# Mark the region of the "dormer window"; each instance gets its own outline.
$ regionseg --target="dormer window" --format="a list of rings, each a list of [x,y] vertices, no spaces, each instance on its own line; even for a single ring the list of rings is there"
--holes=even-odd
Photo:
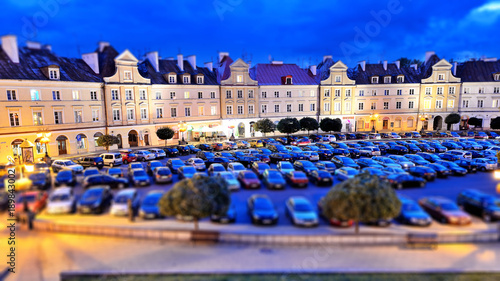
[[[132,75],[131,71],[124,71],[124,80],[126,80],[131,81],[132,79]]]
[[[402,76],[398,76],[397,79],[397,83],[404,83],[404,76],[400,75]]]
[[[168,76],[169,78],[169,83],[176,83],[176,76],[174,75],[170,75]]]
[[[494,74],[494,80],[496,81],[500,81],[500,73],[496,73],[498,74]]]
[[[54,80],[59,80],[60,75],[59,74],[59,70],[57,69],[49,69],[49,79]]]
[[[286,77],[286,79],[285,84],[290,85],[292,84],[292,77]]]
[[[190,84],[190,77],[186,75],[187,76],[183,76],[183,84]]]
[[[204,77],[202,76],[198,76],[197,79],[197,84],[204,84]]]
[[[438,74],[438,79],[439,81],[443,81],[444,79],[444,74]]]
[[[335,78],[335,82],[341,82],[341,76],[340,75],[336,75]]]
[[[242,83],[243,81],[243,75],[237,75],[236,78],[236,82],[238,83]]]
[[[374,84],[378,84],[378,77],[372,77],[371,79],[371,83]]]
[[[391,77],[389,76],[385,77],[384,78],[384,83],[387,84],[391,83]]]

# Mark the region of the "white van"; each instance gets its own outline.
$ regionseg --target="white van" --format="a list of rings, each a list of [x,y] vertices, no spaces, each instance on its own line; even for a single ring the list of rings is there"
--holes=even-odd
[[[107,165],[111,167],[121,165],[123,164],[122,158],[122,154],[120,153],[104,153],[99,156],[103,159],[104,163],[104,165]]]

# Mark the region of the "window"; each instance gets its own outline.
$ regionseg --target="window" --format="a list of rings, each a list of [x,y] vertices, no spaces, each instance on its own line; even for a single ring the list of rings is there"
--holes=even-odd
[[[364,103],[358,103],[358,110],[364,110]]]
[[[217,107],[215,106],[211,106],[211,115],[216,115],[217,113]]]
[[[397,95],[402,95],[402,89],[397,89]]]
[[[97,100],[97,92],[95,91],[90,91],[90,94],[91,100]]]
[[[378,82],[378,77],[372,77],[371,80],[372,84],[377,84]]]
[[[274,97],[277,98],[279,98],[279,91],[275,91],[274,93]]]
[[[198,99],[203,99],[203,93],[202,92],[198,92]]]
[[[267,113],[267,105],[261,105],[261,112],[263,113]]]
[[[287,110],[287,112],[291,112],[292,110],[292,105],[291,104],[287,104],[286,106]]]
[[[424,103],[424,109],[430,109],[431,107],[431,100],[425,100]]]
[[[486,93],[484,91],[484,87],[481,87],[478,89],[478,93]]]
[[[401,101],[397,101],[396,104],[396,109],[401,109],[402,107],[402,102]]]
[[[437,87],[437,95],[443,95],[443,87]]]
[[[413,119],[409,118],[407,121],[407,128],[409,128],[413,127]]]
[[[189,99],[190,97],[190,92],[186,91],[184,93],[184,99]]]
[[[170,92],[170,99],[175,99],[176,95],[176,93],[174,92]]]
[[[351,109],[351,103],[350,102],[346,102],[345,105],[345,111],[350,111]]]
[[[30,92],[31,96],[31,100],[40,100],[40,94],[38,90],[31,90]]]
[[[161,92],[156,92],[155,95],[155,99],[157,100],[161,100],[162,99],[162,95]]]
[[[299,104],[298,106],[298,110],[299,112],[303,112],[304,110],[304,104]]]
[[[132,94],[132,90],[128,89],[126,91],[125,89],[125,94],[126,100],[132,100],[133,98]]]
[[[187,117],[191,116],[191,108],[190,107],[186,107],[185,110],[185,116]]]
[[[52,91],[53,99],[54,100],[61,100],[60,92],[58,91]]]
[[[200,76],[198,76],[197,79],[197,84],[204,84],[204,77]]]
[[[394,127],[397,128],[401,128],[401,119],[396,119],[395,122]]]
[[[494,87],[494,89],[493,93],[498,93],[496,94],[500,93],[500,87]]]
[[[118,90],[114,89],[112,90],[111,91],[111,99],[114,100],[119,100],[119,97]]]
[[[237,90],[237,98],[241,99],[242,97],[243,99],[243,90]]]
[[[461,107],[465,108],[468,108],[469,106],[469,100],[463,100],[463,106]]]
[[[261,92],[261,97],[263,98],[267,98],[267,92]]]
[[[478,100],[477,102],[477,106],[478,108],[482,108],[484,103],[484,100]]]
[[[204,106],[198,106],[198,116],[202,116],[206,115],[204,113]]]
[[[254,105],[249,105],[248,108],[248,114],[254,114]]]
[[[232,91],[230,90],[226,90],[226,97],[227,99],[231,99],[232,97]]]
[[[141,115],[141,119],[144,120],[148,118],[148,115],[147,108],[141,108],[140,111]]]
[[[375,110],[376,108],[376,102],[371,102],[371,110]]]
[[[310,111],[314,111],[313,112],[316,110],[315,107],[316,104],[312,103],[310,105]]]
[[[470,88],[464,88],[464,94],[470,93]]]
[[[169,75],[169,83],[176,83],[176,76],[174,75]]]
[[[83,121],[83,117],[82,110],[75,110],[74,113],[75,123],[82,123]]]
[[[351,95],[351,89],[346,89],[345,91],[345,95],[346,97],[350,97]]]
[[[275,106],[274,104],[274,111],[275,113],[279,113],[280,111],[280,105],[276,104]]]
[[[404,83],[404,76],[398,76],[397,79],[397,83]]]
[[[80,100],[80,95],[79,91],[75,90],[72,91],[73,100]]]
[[[285,84],[290,85],[292,84],[292,77],[286,77],[286,79]]]
[[[7,90],[7,100],[12,101],[17,100],[17,95],[16,90]]]
[[[311,97],[315,97],[316,95],[316,91],[314,90],[310,90],[310,95]],[[300,96],[302,96],[301,94]]]
[[[237,78],[236,81],[238,83],[242,83],[243,81],[243,75],[237,75],[236,78]]]
[[[441,109],[442,107],[442,100],[436,100],[436,109]]]
[[[330,110],[330,103],[328,102],[327,101],[324,105],[324,110],[325,112],[329,112]]]
[[[428,87],[426,87],[425,90],[425,94],[427,95],[431,95],[432,93],[432,88]]]
[[[500,81],[500,74],[494,74],[494,80],[496,81]]]
[[[61,124],[63,123],[62,116],[62,111],[54,111],[54,124]]]
[[[120,119],[120,109],[113,109],[113,120],[115,121],[119,121]]]
[[[49,77],[51,80],[55,80],[59,79],[59,71],[56,69],[49,69]]]
[[[291,91],[287,91],[287,98],[291,98],[292,96],[292,92]]]
[[[336,75],[335,78],[335,82],[341,82],[341,76],[340,75]]]
[[[254,91],[252,90],[248,90],[248,98],[254,98]]]
[[[443,79],[444,81],[444,74],[438,74],[438,80],[442,81]]]
[[[139,94],[140,100],[146,100],[147,98],[146,90],[139,90]]]
[[[389,109],[389,102],[384,102],[383,105],[383,109]]]
[[[92,121],[94,122],[98,122],[100,119],[99,109],[92,109]]]
[[[325,89],[324,92],[324,96],[326,97],[330,97],[330,90],[329,89]]]
[[[449,108],[453,108],[454,106],[454,100],[452,99],[450,100],[448,100],[447,108],[448,107]]]
[[[215,99],[216,97],[216,93],[212,91],[210,94],[211,99]]]
[[[415,93],[415,89],[409,89],[409,95],[414,95]]]
[[[389,95],[389,90],[384,90],[384,95],[387,96]]]
[[[11,127],[13,127],[20,126],[20,122],[19,113],[17,112],[10,112],[9,115],[10,123]]]
[[[171,108],[171,117],[177,117],[177,108],[173,107],[175,108]]]
[[[159,107],[157,107],[156,110],[156,118],[163,118],[163,108]]]
[[[124,80],[132,80],[132,73],[129,71],[124,71]]]
[[[372,96],[376,96],[377,95],[377,91],[376,90],[372,90]]]
[[[335,89],[335,97],[340,97],[341,95],[341,90],[339,89]]]
[[[232,111],[232,107],[233,106],[229,105],[227,106],[226,107],[226,114],[228,115],[232,115],[233,114]]]
[[[409,101],[408,107],[409,109],[413,109],[414,107],[414,101]]]
[[[237,108],[237,114],[242,115],[240,114],[244,114],[243,105],[238,105]]]
[[[334,105],[334,111],[340,111],[341,105],[341,103],[339,102],[335,102]]]
[[[188,76],[183,76],[183,84],[190,84],[190,77]]]
[[[449,87],[449,93],[450,95],[454,95],[455,93],[455,87]]]
[[[391,83],[391,77],[384,77],[384,83],[389,84],[387,83]]]
[[[359,90],[359,96],[364,96],[364,90]]]
[[[493,100],[492,105],[493,108],[499,108],[500,106],[500,100]]]
[[[134,109],[127,109],[127,119],[130,120],[134,120],[135,118]]]

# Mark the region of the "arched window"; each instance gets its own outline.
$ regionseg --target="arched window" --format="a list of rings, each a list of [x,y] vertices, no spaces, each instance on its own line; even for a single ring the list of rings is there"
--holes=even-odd
[[[104,135],[103,134],[99,132],[98,132],[94,134],[94,139],[95,147],[98,147],[97,140],[100,136]]]
[[[77,149],[86,149],[88,148],[87,139],[86,135],[82,134],[78,134],[76,138],[77,142]]]
[[[20,156],[21,154],[21,150],[20,146],[23,142],[23,140],[19,139],[15,139],[11,144],[12,149],[13,153],[13,156]]]
[[[40,140],[43,138],[37,138],[35,141],[35,148],[37,153],[40,154],[45,153],[45,145],[40,142]]]

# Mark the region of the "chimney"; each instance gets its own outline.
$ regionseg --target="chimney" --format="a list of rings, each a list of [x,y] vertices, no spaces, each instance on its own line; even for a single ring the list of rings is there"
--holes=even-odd
[[[400,69],[400,61],[398,60],[399,61],[395,61],[395,66],[396,64],[397,69]]]
[[[359,64],[364,72],[365,71],[366,65],[366,61],[362,61],[358,62],[358,66]]]
[[[280,65],[281,64],[282,66],[283,62],[284,61],[272,61],[271,64],[276,65]]]
[[[413,64],[409,66],[413,68],[416,70],[417,70],[418,64]]]
[[[167,57],[166,60],[173,61],[174,59],[174,57]]]
[[[43,47],[43,49],[47,50],[51,52],[52,50],[52,46],[48,44],[45,44]]]
[[[41,43],[32,41],[26,41],[26,44],[27,48],[32,49],[41,49]]]
[[[90,53],[82,54],[82,58],[87,65],[97,74],[99,74],[98,54],[97,52],[92,52],[94,53]]]
[[[6,53],[10,60],[14,63],[19,63],[19,57],[17,40],[17,36],[13,35],[6,35],[1,37],[1,42],[3,51]]]
[[[103,52],[104,48],[110,46],[110,43],[109,42],[101,41],[99,43],[98,41],[99,51],[99,52]]]
[[[177,57],[177,64],[180,70],[180,71],[184,71],[183,62],[184,62],[183,60],[183,56],[182,54],[178,54]]]
[[[252,66],[252,61],[248,61],[247,63],[250,69]]]
[[[208,62],[204,63],[204,65],[209,71],[213,71],[213,62]]]
[[[427,63],[431,56],[435,55],[435,52],[433,51],[427,51],[425,54],[425,63]]]
[[[384,60],[383,63],[384,70],[387,71],[387,60]]]
[[[457,62],[454,62],[453,65],[453,76],[456,76],[457,64]]]
[[[323,56],[323,62],[324,62],[328,59],[332,59],[332,56],[330,55],[327,55]]]
[[[229,53],[227,52],[219,52],[218,55],[219,53],[218,62],[220,63],[225,56],[229,56]]]
[[[491,57],[493,58],[484,58],[483,61],[486,62],[496,62],[497,60],[497,58],[495,57]]]
[[[187,59],[190,64],[195,71],[196,69],[196,56],[194,55],[190,55],[192,56],[188,56]]]
[[[154,51],[146,53],[146,57],[149,61],[157,73],[158,71],[159,73],[159,60],[158,53],[157,51]]]
[[[317,66],[315,65],[311,65],[309,68],[309,69],[313,75],[316,75],[317,71],[315,70],[317,70]]]

